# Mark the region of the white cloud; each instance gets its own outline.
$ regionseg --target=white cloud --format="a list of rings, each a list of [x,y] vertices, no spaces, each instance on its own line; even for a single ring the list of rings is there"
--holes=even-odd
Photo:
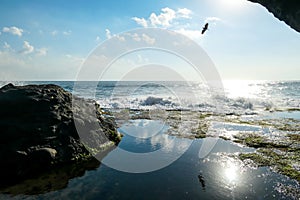
[[[69,31],[63,31],[63,35],[67,35],[65,36],[71,35],[72,31],[68,30]]]
[[[63,31],[54,30],[51,32],[49,33],[53,36],[56,36],[60,34],[61,36],[61,34],[65,36],[68,36],[72,34],[72,31],[71,30]]]
[[[163,11],[158,15],[157,15],[154,13],[151,14],[149,18],[151,25],[154,26],[160,25],[164,27],[166,27],[170,26],[170,22],[176,17],[176,12],[173,10],[167,7],[160,10]]]
[[[109,29],[105,29],[106,34],[106,38],[109,39],[113,38],[111,37],[115,37],[120,41],[125,41],[125,38],[122,36],[114,34],[112,35],[110,30]]]
[[[100,37],[98,36],[97,35],[95,41],[98,42],[100,41]]]
[[[58,31],[56,30],[52,31],[51,34],[52,36],[56,36],[58,33]]]
[[[190,38],[190,39],[197,40],[198,40],[202,37],[201,30],[190,30],[182,28],[180,29],[175,31],[186,36]]]
[[[36,49],[36,55],[39,56],[43,56],[47,55],[48,49],[46,48],[39,48],[41,49]]]
[[[205,19],[205,23],[211,23],[216,24],[216,22],[221,21],[222,21],[220,18],[216,17],[208,17]]]
[[[192,11],[186,8],[181,8],[183,9],[178,9],[177,12],[177,14],[179,17],[186,18],[190,19],[191,17]]]
[[[106,38],[109,39],[112,37],[111,33],[109,29],[105,29],[106,34]]]
[[[23,30],[23,29],[13,26],[11,27],[5,27],[1,30],[6,33],[11,33],[12,35],[16,35],[20,37],[21,37],[24,31]]]
[[[143,26],[145,28],[149,27],[148,26],[148,22],[143,18],[133,17],[132,19],[139,25]]]
[[[141,40],[140,36],[136,33],[135,33],[131,35],[133,40],[137,41],[137,42],[141,41]]]
[[[60,31],[58,30],[53,30],[53,31],[49,33],[53,36],[54,36],[60,35],[69,36],[73,33],[72,32],[71,30]],[[42,34],[44,32],[41,31],[40,33]]]
[[[33,52],[34,51],[34,47],[31,45],[30,44],[28,41],[24,41],[23,46],[23,48],[20,52],[20,53],[25,54],[29,54]]]
[[[135,41],[138,42],[142,42],[140,41],[146,42],[146,43],[151,45],[155,43],[156,39],[155,41],[155,38],[153,38],[144,33],[140,35],[137,33],[132,33],[134,34],[127,33],[126,35],[130,37]]]
[[[155,43],[155,38],[152,38],[145,34],[142,34],[142,38],[146,43],[151,44],[151,45]]]
[[[170,8],[166,7],[164,8],[162,8],[160,13],[159,14],[153,13],[152,12],[148,18],[149,19],[134,17],[132,18],[137,24],[142,26],[145,27],[150,27],[148,26],[157,27],[168,27],[172,26],[172,22],[175,20],[180,19],[190,19],[191,17],[192,11],[186,8],[181,8],[176,11]]]
[[[116,36],[118,40],[124,42],[125,40],[126,39],[122,36],[116,35],[113,36]]]
[[[6,49],[10,49],[12,47],[6,42],[4,42],[3,48]]]

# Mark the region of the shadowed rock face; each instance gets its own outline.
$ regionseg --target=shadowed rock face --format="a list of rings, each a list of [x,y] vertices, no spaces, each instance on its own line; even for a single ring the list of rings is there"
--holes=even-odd
[[[258,3],[262,5],[268,9],[275,17],[289,25],[292,28],[298,32],[300,32],[300,1],[298,0],[249,0],[249,1]]]
[[[39,85],[17,86],[9,84],[0,89],[0,157],[1,161],[0,170],[0,186],[18,181],[38,173],[47,171],[53,167],[90,159],[92,155],[87,149],[92,150],[97,153],[109,144],[117,144],[120,139],[113,120],[101,114],[100,106],[93,101],[74,97],[76,100],[72,106],[72,97],[70,93],[55,85]],[[78,135],[78,129],[85,134]],[[76,114],[72,113],[75,108]]]

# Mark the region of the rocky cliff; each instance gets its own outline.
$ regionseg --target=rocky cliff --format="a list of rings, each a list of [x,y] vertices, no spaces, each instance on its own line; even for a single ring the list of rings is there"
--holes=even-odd
[[[292,28],[298,32],[300,32],[300,1],[298,0],[249,0],[249,1],[258,3],[267,8],[275,17],[289,25]]]

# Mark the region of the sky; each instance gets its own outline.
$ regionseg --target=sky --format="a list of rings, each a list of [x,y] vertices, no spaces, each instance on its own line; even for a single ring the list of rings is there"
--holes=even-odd
[[[262,6],[243,0],[153,0],[149,1],[133,0],[112,0],[108,1],[100,0],[85,1],[31,0],[26,1],[8,0],[2,0],[0,10],[0,80],[75,80],[84,62],[94,50],[107,40],[122,33],[139,28],[160,28],[170,30],[185,35],[200,45],[211,59],[223,80],[300,80],[300,35],[283,22],[279,21]],[[155,56],[157,60],[169,57],[148,52],[137,53],[133,56],[146,60]],[[107,75],[107,79],[114,79],[114,73],[118,73],[119,68],[132,64],[121,59],[118,65]],[[202,36],[201,32],[202,28],[207,21],[210,29]],[[144,38],[153,43],[156,41],[149,38]]]

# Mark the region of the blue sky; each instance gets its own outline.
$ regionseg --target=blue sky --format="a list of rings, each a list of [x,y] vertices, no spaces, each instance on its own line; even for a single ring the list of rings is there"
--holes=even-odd
[[[0,80],[75,80],[81,64],[90,52],[109,37],[132,29],[146,27],[155,27],[168,29],[184,34],[197,42],[207,53],[213,61],[223,79],[299,80],[300,76],[300,55],[300,34],[290,28],[284,23],[275,18],[260,5],[251,3],[244,0],[193,0],[189,1],[179,0],[158,0],[144,1],[138,0],[82,1],[42,1],[32,0],[28,1],[2,0],[0,10]],[[210,30],[203,35],[199,34],[206,21],[210,22]]]

